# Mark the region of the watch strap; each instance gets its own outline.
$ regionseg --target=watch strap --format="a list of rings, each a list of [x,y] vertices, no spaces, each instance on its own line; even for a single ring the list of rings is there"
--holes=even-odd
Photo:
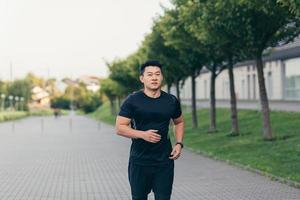
[[[182,142],[176,142],[175,146],[176,145],[179,144],[181,147],[182,149],[184,146]]]

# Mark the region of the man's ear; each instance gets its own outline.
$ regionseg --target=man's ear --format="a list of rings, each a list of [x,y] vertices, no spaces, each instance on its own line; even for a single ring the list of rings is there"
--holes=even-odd
[[[141,74],[139,78],[142,83],[143,83],[143,77],[144,79],[143,74],[142,76]]]

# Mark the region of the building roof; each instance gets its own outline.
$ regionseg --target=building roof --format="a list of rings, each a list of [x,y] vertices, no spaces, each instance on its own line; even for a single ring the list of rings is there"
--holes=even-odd
[[[266,62],[277,60],[285,60],[300,57],[300,38],[296,38],[293,42],[287,44],[272,48],[270,51],[263,56],[263,61]],[[243,66],[247,65],[251,65],[255,64],[255,60],[249,60],[247,61],[241,62],[236,64],[235,67]]]
[[[81,82],[88,86],[89,85],[99,85],[99,78],[94,76],[82,76],[78,78],[77,81],[77,82]]]
[[[35,100],[39,100],[44,98],[48,98],[49,97],[49,93],[45,91],[45,90],[38,86],[35,86],[32,90],[32,99]]]
[[[281,45],[273,48],[266,52],[264,56],[263,55],[263,60],[264,62],[268,62],[278,60],[285,60],[295,58],[300,58],[300,37],[299,37],[294,40],[294,41],[287,44]],[[255,60],[248,60],[237,63],[233,66],[236,67],[243,67],[248,65],[252,65],[256,64]],[[201,72],[204,73],[206,73],[210,71],[205,68],[203,68]]]

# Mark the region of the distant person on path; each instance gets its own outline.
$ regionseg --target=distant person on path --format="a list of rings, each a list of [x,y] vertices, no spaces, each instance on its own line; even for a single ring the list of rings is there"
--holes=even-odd
[[[163,77],[161,64],[157,61],[149,61],[140,66],[140,80],[144,85],[143,90],[138,91],[129,95],[123,103],[116,120],[116,126],[117,134],[125,137],[132,138],[132,143],[130,151],[130,155],[128,169],[128,177],[131,188],[132,200],[147,200],[148,194],[153,191],[156,200],[170,200],[171,196],[174,174],[174,160],[179,158],[183,147],[184,125],[180,103],[176,97],[161,90],[161,86]],[[175,138],[176,142],[173,148],[168,135],[169,125],[172,118],[175,128]]]
[[[59,117],[60,115],[61,117],[61,110],[58,108],[54,108],[53,111],[55,118]]]

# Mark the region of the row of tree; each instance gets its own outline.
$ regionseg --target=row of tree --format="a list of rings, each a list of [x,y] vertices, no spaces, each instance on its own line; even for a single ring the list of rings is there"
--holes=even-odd
[[[6,98],[1,101],[5,101],[7,104],[3,105],[6,107],[10,106],[8,102],[8,97],[11,96],[16,97],[20,97],[24,98],[24,109],[28,109],[27,105],[30,101],[32,92],[31,91],[34,86],[38,86],[42,88],[48,88],[47,93],[48,91],[51,96],[56,96],[60,94],[56,88],[56,80],[54,79],[45,80],[31,73],[28,73],[25,78],[13,80],[14,81],[6,81],[0,80],[0,94],[4,96]]]
[[[79,83],[70,79],[66,78],[62,81],[68,85],[65,89],[64,93],[57,97],[52,99],[51,106],[51,107],[55,108],[66,109],[79,109],[85,112],[85,113],[89,113],[95,111],[102,103],[101,96],[100,92],[95,92],[89,91],[84,83]]]
[[[196,110],[196,87],[195,78],[204,70],[209,70],[211,74],[210,95],[210,131],[216,131],[215,84],[217,76],[226,68],[229,76],[232,130],[232,135],[239,135],[238,115],[236,103],[233,68],[236,63],[246,60],[255,60],[258,78],[263,127],[263,138],[267,140],[273,139],[270,119],[267,93],[265,85],[263,55],[269,52],[272,47],[292,41],[300,32],[300,6],[297,0],[208,0],[172,0],[172,9],[165,9],[164,14],[154,20],[151,32],[146,36],[138,50],[124,59],[117,59],[107,65],[110,71],[110,77],[102,82],[102,90],[110,100],[112,108],[114,107],[114,99],[124,97],[129,93],[140,88],[138,69],[141,63],[148,59],[156,59],[163,62],[165,82],[169,89],[173,84],[176,86],[177,96],[180,100],[180,87],[189,76],[191,81],[192,123],[195,129],[198,125]]]
[[[57,87],[56,83],[56,79],[52,78],[46,80],[33,74],[34,73],[28,73],[23,79],[19,79],[12,81],[0,81],[0,97],[1,105],[2,109],[12,106],[12,102],[9,102],[9,96],[18,97],[23,97],[24,110],[28,110],[28,105],[32,100],[32,89],[37,86],[41,88],[48,93],[52,108],[69,109],[72,107],[75,108],[80,109],[87,113],[95,111],[102,103],[101,96],[100,92],[93,92],[88,90],[85,84],[82,83],[72,82],[72,80],[67,78],[63,79],[67,86],[64,92],[61,92]],[[5,99],[1,99],[2,93]],[[13,102],[15,105],[16,103],[14,100]]]

